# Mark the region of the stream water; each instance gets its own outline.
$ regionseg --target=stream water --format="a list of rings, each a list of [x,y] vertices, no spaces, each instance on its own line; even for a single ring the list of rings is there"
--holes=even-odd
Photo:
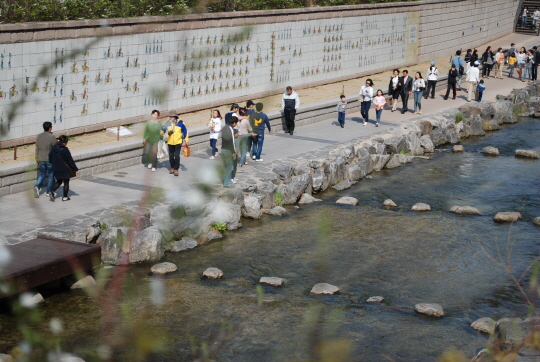
[[[487,343],[488,337],[472,330],[469,324],[481,317],[526,317],[527,307],[522,296],[499,261],[510,264],[516,275],[521,275],[540,252],[540,228],[530,221],[540,214],[540,161],[514,158],[515,148],[540,149],[540,121],[522,119],[518,123],[482,137],[464,140],[465,154],[453,154],[446,148],[440,149],[428,160],[419,160],[400,168],[376,173],[344,192],[326,192],[319,196],[325,201],[288,210],[289,215],[279,218],[265,216],[263,222],[243,220],[245,228],[227,233],[227,237],[189,252],[167,255],[165,259],[178,265],[178,272],[162,277],[150,276],[148,264],[129,268],[127,279],[133,289],[122,301],[131,311],[131,322],[147,322],[147,334],[164,339],[167,349],[147,359],[153,361],[191,361],[188,335],[193,335],[199,344],[204,340],[211,345],[218,339],[222,321],[238,326],[235,335],[216,349],[215,361],[307,361],[314,346],[310,334],[314,329],[324,341],[340,341],[339,346],[351,346],[351,361],[383,361],[385,355],[396,361],[433,361],[453,346],[470,358]],[[58,316],[64,322],[63,347],[91,360],[86,353],[98,344],[100,309],[82,290],[52,295],[41,308],[44,322]],[[1,315],[3,328],[0,338],[0,351],[7,350],[20,340],[13,316]],[[264,287],[263,305],[257,310],[255,285],[262,276],[279,276],[287,281],[282,288]],[[438,303],[444,308],[445,318],[433,319],[414,313],[413,306],[420,302]],[[332,296],[309,296],[310,287],[319,282],[326,282],[340,287],[340,294]],[[493,223],[493,215],[499,211],[520,211],[524,219],[514,225]],[[159,308],[151,303],[150,281],[158,278],[163,281],[165,301]],[[453,204],[478,207],[483,216],[457,216],[447,212]],[[211,265],[225,272],[222,281],[201,280],[202,271]],[[340,196],[353,196],[361,201],[357,207],[335,205]],[[416,202],[430,203],[433,211],[421,213],[409,211]],[[485,156],[478,151],[487,145],[499,147],[500,157]],[[399,204],[397,208],[386,210],[380,206],[387,197]],[[367,304],[366,299],[371,296],[384,296],[383,304]],[[130,361],[129,355],[125,351],[114,353],[118,361]],[[322,318],[313,320],[318,310]]]

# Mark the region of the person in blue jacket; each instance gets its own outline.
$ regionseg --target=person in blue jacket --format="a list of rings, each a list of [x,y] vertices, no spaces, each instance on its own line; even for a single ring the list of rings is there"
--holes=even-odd
[[[63,194],[62,201],[67,201],[71,200],[68,196],[69,190],[69,179],[80,173],[67,146],[68,140],[68,136],[63,135],[58,138],[58,142],[54,145],[49,154],[49,159],[51,163],[56,182],[53,188],[53,192],[48,193],[51,201],[55,201],[55,192],[63,183]]]
[[[270,134],[272,133],[271,126],[268,117],[265,113],[262,113],[263,103],[256,103],[255,108],[256,112],[250,116],[250,120],[253,133],[252,132],[253,139],[252,154],[252,158],[257,162],[263,162],[263,159],[260,158],[262,151],[264,140],[265,127],[267,127]]]

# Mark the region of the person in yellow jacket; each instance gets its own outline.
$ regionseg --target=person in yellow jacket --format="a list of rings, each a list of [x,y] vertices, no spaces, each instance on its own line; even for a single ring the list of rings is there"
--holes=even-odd
[[[180,166],[180,153],[183,141],[184,142],[185,140],[186,146],[189,146],[189,135],[185,126],[182,120],[179,120],[179,114],[169,114],[169,120],[164,125],[162,129],[162,136],[167,136],[167,141],[169,153],[170,170],[169,173],[178,176],[178,170]]]

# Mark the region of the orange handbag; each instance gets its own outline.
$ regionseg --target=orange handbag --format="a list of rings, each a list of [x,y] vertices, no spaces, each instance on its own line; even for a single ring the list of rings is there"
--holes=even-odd
[[[184,146],[183,151],[184,158],[185,157],[189,157],[190,155],[190,147],[188,146]]]

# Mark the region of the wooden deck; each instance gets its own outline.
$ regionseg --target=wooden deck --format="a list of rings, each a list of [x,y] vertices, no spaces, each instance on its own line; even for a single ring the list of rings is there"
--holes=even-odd
[[[72,274],[79,271],[87,271],[101,263],[101,247],[97,245],[87,244],[60,239],[41,237],[7,247],[11,253],[11,261],[3,268],[2,281],[11,286],[9,292],[0,291],[0,298],[25,291]]]

